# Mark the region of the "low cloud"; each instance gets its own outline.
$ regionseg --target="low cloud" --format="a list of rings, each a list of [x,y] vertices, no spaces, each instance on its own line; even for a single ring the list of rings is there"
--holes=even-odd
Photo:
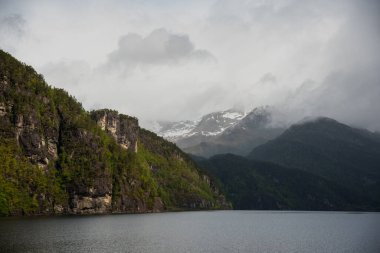
[[[376,32],[380,24],[380,3],[373,1],[364,1],[359,4],[354,5],[350,12],[350,16],[325,46],[324,51],[320,52],[329,56],[324,59],[325,65],[329,67],[325,75],[319,80],[314,81],[310,80],[306,81],[292,92],[284,100],[278,99],[278,107],[282,108],[288,116],[290,121],[295,121],[307,117],[328,116],[351,125],[367,128],[371,130],[380,130],[380,73],[378,70],[380,67],[380,33]]]
[[[40,70],[46,76],[48,83],[55,86],[62,87],[71,87],[76,86],[83,85],[93,73],[91,67],[87,62],[78,60],[74,61],[67,61],[61,60],[63,61],[49,63],[41,67]]]
[[[271,105],[281,111],[282,121],[294,122],[304,117],[327,116],[354,125],[380,131],[380,32],[380,2],[376,0],[340,0],[300,1],[292,0],[276,1],[248,0],[244,1],[226,0],[173,1],[159,4],[155,1],[84,1],[80,3],[63,1],[4,1],[0,0],[0,46],[43,73],[50,84],[66,89],[80,100],[87,109],[109,107],[146,120],[171,120],[194,119],[212,111],[236,107],[248,109],[259,106]]]
[[[201,61],[214,59],[211,53],[206,50],[195,49],[194,45],[190,40],[188,35],[182,34],[171,33],[162,28],[153,31],[145,37],[135,33],[131,33],[123,36],[119,39],[118,48],[110,53],[106,64],[106,68],[111,69],[132,69],[138,66],[166,65],[179,64],[192,60],[197,60]]]
[[[4,16],[6,17],[0,18],[0,39],[1,47],[6,50],[9,51],[13,51],[15,46],[19,43],[20,39],[24,36],[25,32],[25,26],[26,22],[25,20],[21,15],[17,14],[13,14],[9,15]]]
[[[0,28],[3,36],[5,36],[11,34],[15,36],[21,37],[24,33],[24,26],[26,22],[21,15],[17,14],[13,14],[5,17],[0,20]]]
[[[78,60],[63,60],[46,64],[39,68],[49,83],[59,87],[63,87],[76,96],[87,109],[112,108],[131,115],[137,116],[143,121],[147,119],[164,119],[168,120],[183,117],[195,118],[199,115],[215,109],[224,109],[224,106],[218,105],[228,91],[227,89],[222,89],[219,82],[214,82],[217,71],[212,70],[217,62],[210,52],[195,47],[188,35],[172,33],[163,28],[154,30],[145,37],[137,34],[129,34],[120,37],[117,48],[109,53],[106,61],[92,67],[84,61]],[[189,110],[191,106],[193,110]]]

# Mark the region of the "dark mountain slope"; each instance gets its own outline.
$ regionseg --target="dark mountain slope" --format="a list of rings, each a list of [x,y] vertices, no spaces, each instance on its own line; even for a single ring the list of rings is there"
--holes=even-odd
[[[176,147],[153,134],[139,128],[137,119],[109,110],[105,110],[89,113],[82,108],[81,104],[63,90],[52,88],[46,84],[42,76],[38,74],[30,67],[19,62],[10,55],[0,50],[0,215],[71,213],[145,212],[169,209],[206,209],[223,207],[226,203],[211,184],[209,179],[201,173],[185,154]]]
[[[358,194],[371,196],[372,200],[380,200],[380,142],[379,135],[365,130],[355,129],[331,119],[325,118],[320,118],[316,120],[292,126],[279,137],[267,143],[256,148],[249,154],[248,158],[273,162],[285,166],[297,168],[320,176],[337,183],[346,188],[355,190]]]
[[[204,167],[207,172],[218,180],[228,199],[232,202],[235,209],[277,209],[284,210],[288,209],[295,210],[374,210],[374,206],[369,205],[369,200],[357,195],[353,192],[342,187],[328,180],[310,173],[295,169],[286,168],[272,163],[249,160],[245,158],[229,154],[214,156],[207,160],[199,161],[199,164]]]

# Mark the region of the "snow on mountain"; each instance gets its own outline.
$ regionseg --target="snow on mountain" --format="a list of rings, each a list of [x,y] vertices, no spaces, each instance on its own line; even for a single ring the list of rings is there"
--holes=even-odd
[[[160,127],[156,133],[160,136],[161,136],[168,140],[175,142],[176,140],[185,136],[190,136],[192,131],[196,126],[198,123],[198,121],[194,121],[186,120],[187,121],[171,122],[166,122],[162,121],[157,123],[161,126]]]
[[[242,119],[245,115],[245,113],[232,109],[224,111],[211,113],[204,116],[201,119],[194,129],[192,131],[193,134],[208,136],[214,136],[220,134],[229,128],[233,126]]]
[[[177,144],[183,150],[188,153],[201,156],[208,157],[215,154],[230,153],[241,155],[246,155],[255,147],[264,143],[276,137],[284,131],[285,126],[276,121],[275,125],[273,118],[276,114],[275,108],[267,106],[258,107],[247,113],[233,109],[210,113],[195,121],[163,122],[158,122],[156,129],[157,134]]]
[[[157,122],[160,127],[153,129],[157,134],[171,141],[176,142],[177,140],[193,136],[214,136],[218,135],[222,133],[227,129],[233,126],[242,119],[245,115],[245,113],[234,109],[229,109],[229,110],[211,113],[204,116],[201,119],[193,121],[165,122]]]
[[[230,112],[228,111],[224,113],[223,116],[224,118],[235,119],[240,119],[245,115],[239,112]]]
[[[259,107],[254,109],[232,126],[228,128],[221,133],[215,136],[210,136],[207,138],[197,138],[199,139],[189,138],[180,140],[176,143],[184,151],[198,156],[209,157],[216,154],[230,153],[240,155],[246,155],[255,147],[275,138],[283,132],[284,128],[276,124],[272,124],[273,121],[272,116],[272,108],[268,107]]]

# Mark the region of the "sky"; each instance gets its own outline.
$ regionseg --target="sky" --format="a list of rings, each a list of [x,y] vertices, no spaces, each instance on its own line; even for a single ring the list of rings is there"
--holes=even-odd
[[[281,112],[282,119],[292,123],[307,117],[327,116],[352,125],[380,132],[380,0],[320,0],[316,1],[300,0],[191,0],[137,0],[113,1],[69,0],[65,1],[47,0],[0,0],[0,48],[33,67],[42,74],[50,85],[65,89],[77,98],[87,110],[106,108],[115,109],[122,113],[138,117],[143,124],[156,120],[171,120],[196,119],[207,113],[232,108],[247,110],[260,106],[272,106]]]

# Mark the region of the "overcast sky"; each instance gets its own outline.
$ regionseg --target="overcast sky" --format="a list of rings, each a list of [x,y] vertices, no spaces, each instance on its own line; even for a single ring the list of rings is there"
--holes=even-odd
[[[374,0],[267,1],[231,0],[188,0],[73,1],[36,0],[14,1],[0,0],[0,47],[41,72],[49,84],[66,89],[78,99],[88,110],[107,107],[138,117],[143,121],[195,119],[208,112],[236,107],[248,110],[257,106],[270,105],[282,111],[288,120],[297,120],[307,116],[328,116],[347,123],[380,131],[380,1]]]

